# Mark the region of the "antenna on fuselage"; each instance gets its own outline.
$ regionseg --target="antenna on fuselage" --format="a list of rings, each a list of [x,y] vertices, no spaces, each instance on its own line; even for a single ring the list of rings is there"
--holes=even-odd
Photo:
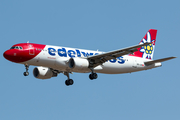
[[[29,41],[26,42],[29,43]]]

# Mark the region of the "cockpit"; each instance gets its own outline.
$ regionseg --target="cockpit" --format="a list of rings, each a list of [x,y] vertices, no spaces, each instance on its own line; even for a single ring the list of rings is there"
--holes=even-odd
[[[20,46],[14,46],[9,49],[18,49],[22,50],[23,48]]]

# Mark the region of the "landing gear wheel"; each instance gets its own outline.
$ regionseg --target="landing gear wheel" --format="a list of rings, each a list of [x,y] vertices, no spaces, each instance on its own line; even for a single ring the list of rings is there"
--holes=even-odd
[[[74,81],[71,79],[69,79],[65,81],[65,83],[67,86],[72,85],[73,85]]]
[[[24,74],[23,72],[24,76],[28,76],[29,74],[29,72],[24,72]]]
[[[89,74],[89,77],[92,81],[93,79],[92,74]]]
[[[28,76],[29,75],[28,68],[29,70],[29,65],[28,64],[24,64],[26,69],[26,72],[23,73],[24,76]]]
[[[89,76],[89,77],[91,80],[96,79],[97,79],[98,75],[95,73],[91,73]]]
[[[93,79],[97,79],[98,75],[95,73],[92,74],[93,78]]]

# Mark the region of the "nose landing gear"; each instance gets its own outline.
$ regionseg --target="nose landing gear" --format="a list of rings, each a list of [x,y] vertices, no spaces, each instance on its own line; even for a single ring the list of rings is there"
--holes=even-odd
[[[24,76],[28,76],[29,74],[28,69],[29,71],[29,65],[27,64],[25,64],[26,72],[23,73]]]

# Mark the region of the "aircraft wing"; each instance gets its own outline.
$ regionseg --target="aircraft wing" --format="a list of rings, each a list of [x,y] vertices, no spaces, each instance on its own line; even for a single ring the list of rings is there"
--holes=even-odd
[[[167,58],[159,59],[151,61],[145,62],[143,63],[148,66],[149,65],[151,65],[155,63],[162,62],[172,59],[177,58],[175,57],[169,57]]]
[[[113,59],[117,59],[116,58],[124,55],[131,54],[136,51],[138,51],[137,48],[139,48],[143,46],[145,46],[149,44],[152,44],[150,43],[146,43],[138,45],[137,45],[130,47],[122,49],[117,50],[104,53],[93,56],[89,56],[87,59],[89,60],[90,64],[90,66],[88,67],[93,68],[104,63],[109,60]]]

